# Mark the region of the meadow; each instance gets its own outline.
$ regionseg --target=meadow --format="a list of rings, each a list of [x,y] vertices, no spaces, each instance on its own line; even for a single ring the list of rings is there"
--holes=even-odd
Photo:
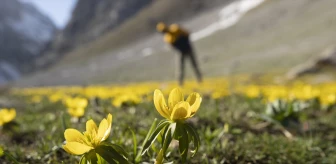
[[[199,93],[202,101],[197,112],[185,121],[198,135],[200,143],[198,151],[192,156],[195,142],[187,143],[188,153],[186,157],[186,162],[182,160],[182,154],[179,150],[183,140],[176,141],[174,137],[168,145],[164,162],[179,163],[207,163],[211,164],[224,163],[323,163],[334,163],[336,159],[336,113],[335,109],[336,95],[336,83],[310,84],[300,81],[279,84],[268,79],[256,81],[247,76],[241,76],[232,78],[210,78],[199,84],[189,80],[181,89],[185,97],[194,92]],[[135,84],[115,85],[103,85],[25,88],[15,88],[2,93],[0,97],[1,110],[0,121],[0,163],[75,163],[82,162],[81,155],[72,155],[64,150],[66,129],[73,128],[83,132],[87,126],[86,122],[91,119],[98,123],[109,114],[113,114],[111,134],[104,142],[108,144],[119,145],[118,152],[128,163],[154,163],[159,156],[161,147],[165,146],[166,132],[158,133],[158,136],[143,154],[141,153],[148,138],[160,121],[165,119],[154,104],[153,97],[155,89],[160,89],[166,99],[172,89],[178,87],[175,82],[144,82]],[[4,113],[5,109],[12,109]],[[100,160],[96,163],[105,163]],[[116,154],[115,159],[120,158]]]

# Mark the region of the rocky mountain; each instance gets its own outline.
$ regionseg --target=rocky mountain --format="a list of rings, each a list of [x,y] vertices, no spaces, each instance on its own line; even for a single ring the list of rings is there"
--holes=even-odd
[[[21,74],[29,72],[34,69],[34,60],[41,55],[50,41],[53,37],[57,29],[53,22],[46,16],[36,9],[33,5],[16,0],[0,0],[0,83],[2,83],[19,78]]]
[[[77,4],[73,11],[71,19],[65,28],[62,32],[54,41],[52,50],[59,54],[62,54],[72,49],[78,45],[86,43],[96,39],[105,33],[113,29],[124,21],[131,17],[139,11],[154,0],[94,0],[96,1],[88,0],[78,0]]]

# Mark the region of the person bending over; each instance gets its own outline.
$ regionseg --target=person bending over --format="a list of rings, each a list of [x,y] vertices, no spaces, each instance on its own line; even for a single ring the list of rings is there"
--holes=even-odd
[[[161,22],[157,24],[157,31],[161,32],[164,36],[164,41],[169,44],[177,50],[180,54],[179,84],[182,86],[184,82],[185,72],[185,61],[187,57],[191,60],[192,66],[196,74],[198,82],[201,83],[202,81],[202,75],[199,68],[197,63],[195,54],[192,47],[191,43],[189,39],[189,32],[178,25],[176,24],[172,24],[169,26],[162,22]]]

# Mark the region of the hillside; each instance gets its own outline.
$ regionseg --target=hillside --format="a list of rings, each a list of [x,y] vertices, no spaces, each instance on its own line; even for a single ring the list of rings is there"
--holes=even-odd
[[[238,23],[224,30],[220,30],[202,39],[195,41],[195,46],[201,62],[202,71],[208,76],[220,76],[235,73],[283,73],[293,66],[304,61],[317,54],[327,47],[335,43],[336,39],[334,30],[336,25],[335,16],[336,12],[333,7],[336,3],[336,0],[323,0],[319,1],[303,0],[292,1],[288,0],[268,0],[258,7],[248,12]],[[145,10],[121,26],[115,32],[109,33],[92,43],[73,51],[58,64],[46,71],[42,71],[35,75],[24,79],[17,84],[22,85],[45,85],[78,84],[117,82],[127,82],[147,80],[161,80],[174,79],[174,67],[175,60],[173,51],[163,48],[163,43],[159,34],[147,37],[140,42],[121,49],[115,49],[116,39],[123,40],[116,36],[125,35],[122,31],[132,27],[136,29],[136,22],[140,22],[142,14],[146,15]],[[194,18],[182,22],[183,25],[196,32],[201,27],[203,22],[216,21],[218,14],[225,5],[203,13]]]
[[[70,56],[69,53],[88,46],[85,51],[91,52],[99,48],[99,52],[93,52],[96,53],[102,53],[121,46],[125,46],[141,38],[153,33],[153,26],[155,26],[157,21],[180,21],[184,19],[194,17],[194,15],[212,8],[218,4],[224,4],[232,0],[210,0],[206,1],[200,0],[185,0],[183,1],[177,0],[100,0],[96,1],[84,0],[79,0],[72,14],[72,18],[63,31],[53,40],[51,48],[47,51],[45,56],[37,61],[37,65],[41,67],[49,66],[52,63],[57,63],[60,58]]]
[[[0,84],[10,80],[14,80],[20,77],[20,75],[31,71],[35,68],[33,64],[36,58],[41,55],[48,43],[52,38],[56,31],[56,28],[54,24],[48,17],[44,15],[29,3],[24,3],[17,0],[0,0],[0,55]]]
[[[149,4],[153,0],[144,0],[140,1],[136,0],[100,0],[96,1],[88,0],[79,0],[76,5],[72,13],[72,17],[68,24],[58,37],[53,41],[53,51],[60,53],[64,53],[82,44],[87,43],[98,38],[102,35],[116,27],[121,24],[130,17],[131,17],[139,11],[145,6]]]

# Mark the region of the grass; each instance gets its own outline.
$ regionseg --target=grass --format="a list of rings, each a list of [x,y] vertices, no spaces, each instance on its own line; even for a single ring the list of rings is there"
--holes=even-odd
[[[322,110],[317,107],[310,107],[304,111],[304,117],[296,128],[290,127],[288,128],[295,137],[291,139],[286,138],[278,127],[256,118],[250,113],[263,113],[266,107],[259,98],[252,99],[237,95],[233,95],[215,100],[205,96],[199,112],[189,121],[201,137],[201,146],[199,152],[188,163],[262,163],[333,163],[336,159],[336,127],[335,123],[336,113],[335,107],[328,110]],[[16,107],[18,113],[14,123],[7,125],[1,129],[0,145],[17,160],[23,163],[74,163],[78,161],[79,157],[68,155],[61,147],[64,140],[63,135],[65,128],[74,128],[84,131],[86,119],[93,118],[96,122],[105,117],[108,112],[113,114],[112,134],[108,141],[121,145],[130,155],[130,160],[134,158],[132,131],[136,134],[137,145],[141,146],[142,142],[155,118],[162,118],[155,109],[151,101],[134,106],[124,106],[120,108],[111,107],[109,99],[99,99],[99,106],[89,105],[86,115],[79,123],[70,122],[70,118],[61,102],[51,103],[45,99],[39,103],[30,103],[29,97],[13,96],[1,96],[1,99],[10,99],[12,106]],[[141,161],[153,162],[159,148],[158,143],[143,157]],[[170,147],[171,152],[168,161],[179,161],[178,149],[174,143]],[[9,158],[0,157],[1,163],[10,163]],[[224,125],[230,127],[225,129]]]

